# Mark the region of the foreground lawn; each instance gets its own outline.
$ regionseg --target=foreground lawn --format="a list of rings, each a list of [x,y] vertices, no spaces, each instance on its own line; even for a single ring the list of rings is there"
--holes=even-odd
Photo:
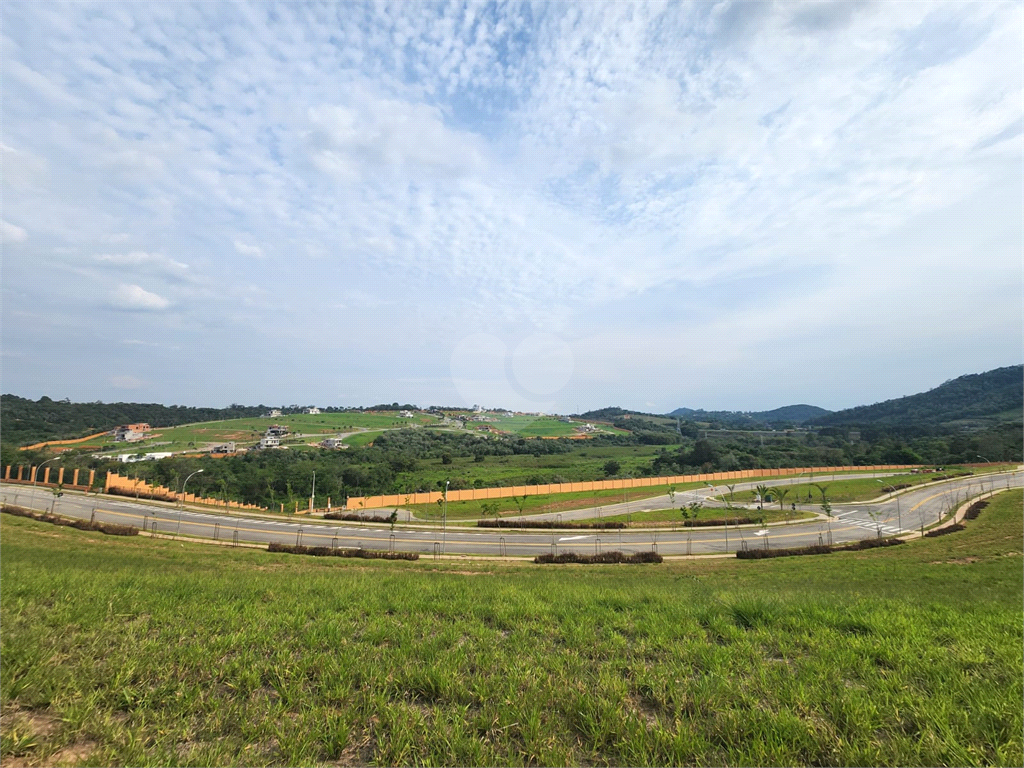
[[[502,564],[340,562],[140,538],[120,539],[4,516],[1,523],[2,756],[4,765],[77,763],[146,765],[477,764],[691,764],[1022,765],[1022,495],[1006,492],[963,532],[881,551],[762,561],[722,560],[649,566],[510,566]]]

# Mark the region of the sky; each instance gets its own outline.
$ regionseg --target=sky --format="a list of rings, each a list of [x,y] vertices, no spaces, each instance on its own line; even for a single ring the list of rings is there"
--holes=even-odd
[[[0,6],[2,317],[0,389],[22,396],[214,406],[249,404],[370,405],[383,402],[496,407],[563,413],[611,405],[651,412],[690,408],[760,410],[801,402],[835,410],[927,390],[957,376],[1020,363],[1024,355],[1024,7],[1020,2],[380,3],[47,3],[6,0]]]

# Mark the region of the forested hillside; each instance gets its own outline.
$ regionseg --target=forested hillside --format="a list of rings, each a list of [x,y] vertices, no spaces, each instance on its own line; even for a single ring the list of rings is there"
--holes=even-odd
[[[1020,422],[1024,411],[1024,366],[1018,365],[996,369],[983,373],[962,376],[923,393],[840,411],[815,419],[812,424],[823,426],[854,425],[872,425],[882,427],[923,426],[980,426],[1008,421]]]
[[[121,423],[146,422],[155,427],[166,427],[202,421],[259,416],[267,411],[267,407],[234,405],[221,409],[134,403],[73,403],[67,400],[55,401],[45,396],[36,401],[4,393],[0,398],[0,435],[4,444],[21,446],[49,440],[70,439],[113,428]]]
[[[804,404],[796,404],[762,412],[712,411],[696,410],[688,408],[678,408],[667,415],[693,421],[720,423],[724,425],[754,428],[764,425],[792,424],[799,425],[831,413],[827,410],[816,406]]]

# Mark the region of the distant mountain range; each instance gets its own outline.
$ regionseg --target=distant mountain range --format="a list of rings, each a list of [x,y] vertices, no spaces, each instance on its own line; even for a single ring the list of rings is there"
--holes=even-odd
[[[927,392],[830,413],[815,419],[813,423],[820,426],[858,425],[889,426],[981,426],[1008,421],[1021,421],[1024,414],[1024,366],[1016,365],[992,370],[984,373],[965,375],[949,381]]]
[[[794,405],[761,412],[709,411],[679,408],[666,415],[690,421],[717,422],[728,425],[752,427],[786,424],[813,426],[873,426],[884,427],[929,426],[969,427],[1021,421],[1024,410],[1024,366],[1016,365],[992,370],[984,373],[960,376],[926,392],[873,404],[833,412],[811,405]]]
[[[787,423],[792,424],[803,424],[832,413],[827,410],[816,406],[804,404],[797,404],[778,408],[773,410],[760,412],[710,411],[679,408],[666,415],[693,421],[717,421],[725,423],[750,425]]]

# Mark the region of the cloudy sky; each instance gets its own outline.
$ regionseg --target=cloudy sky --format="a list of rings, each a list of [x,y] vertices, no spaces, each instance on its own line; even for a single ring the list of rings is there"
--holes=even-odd
[[[232,403],[367,405],[383,401],[500,406],[566,412],[610,405],[663,412],[680,406],[756,410],[803,402],[836,409],[922,391],[953,377],[1022,361],[1023,12],[1020,2],[479,4],[47,3],[2,3],[2,390],[24,396],[218,405]]]

